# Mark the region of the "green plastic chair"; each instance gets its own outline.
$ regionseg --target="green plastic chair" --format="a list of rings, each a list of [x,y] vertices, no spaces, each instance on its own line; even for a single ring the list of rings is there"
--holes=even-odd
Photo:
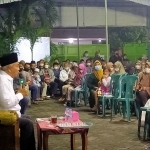
[[[82,78],[81,83],[81,87],[77,89],[73,90],[73,91],[75,95],[74,97],[75,101],[75,108],[77,105],[78,98],[80,93],[84,94],[83,95],[85,106],[87,105],[88,95],[89,90],[87,86],[87,84],[90,74],[85,74]]]
[[[141,135],[140,131],[141,127],[144,127],[143,137],[143,141],[145,141],[147,139],[149,132],[149,126],[150,122],[149,118],[150,114],[150,107],[140,107],[138,121],[138,138],[141,139]],[[141,121],[142,111],[146,111],[145,119],[144,126],[142,126]]]
[[[127,120],[130,121],[130,102],[134,102],[135,110],[136,110],[136,114],[138,117],[137,112],[136,103],[135,99],[136,95],[136,91],[133,90],[135,83],[138,78],[137,76],[133,75],[129,75],[122,77],[119,82],[120,82],[119,85],[119,94],[118,98],[114,98],[113,104],[114,102],[118,102],[117,103],[120,108],[120,103],[122,103],[122,106],[123,118],[127,117]],[[112,121],[112,118],[111,119]]]
[[[111,92],[107,94],[101,95],[103,96],[98,97],[98,109],[97,113],[100,114],[100,109],[99,105],[100,107],[100,102],[102,102],[102,116],[105,117],[105,110],[106,102],[108,99],[111,103],[111,101],[115,96],[117,99],[118,95],[118,93],[117,95],[118,91],[119,79],[123,76],[121,75],[113,74],[112,76],[111,74],[110,89]]]

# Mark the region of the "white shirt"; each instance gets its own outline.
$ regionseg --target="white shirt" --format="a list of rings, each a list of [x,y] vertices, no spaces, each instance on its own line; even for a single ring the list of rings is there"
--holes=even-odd
[[[106,79],[107,78],[102,79],[102,82],[105,87],[109,87],[110,85],[111,77],[109,77]]]
[[[5,72],[1,70],[0,71],[0,110],[12,110],[16,111],[19,117],[21,116],[20,110],[21,108],[19,104],[19,102],[22,98],[23,100],[23,95],[21,93],[15,94],[13,87],[13,78],[10,76]]]
[[[68,76],[71,70],[69,69],[67,73],[67,71],[63,69],[63,70],[60,71],[60,75],[59,79],[64,82],[68,80]]]

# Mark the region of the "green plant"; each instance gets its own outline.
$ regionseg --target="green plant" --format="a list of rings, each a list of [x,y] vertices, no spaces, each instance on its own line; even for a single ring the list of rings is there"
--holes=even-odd
[[[147,39],[148,35],[147,37],[147,31],[146,27],[115,27],[113,28],[109,28],[109,42],[111,49],[116,49],[121,47],[122,48],[124,44],[129,43],[140,43],[147,42],[148,38]]]
[[[30,40],[32,57],[33,59],[33,47],[38,38],[44,36],[49,36],[50,32],[58,17],[56,8],[53,0],[24,0],[21,2],[15,3],[15,5],[12,3],[5,6],[8,6],[3,9],[5,9],[5,13],[0,13],[0,26],[1,30],[0,41],[0,49],[5,49],[6,53],[13,51],[14,51],[15,45],[17,41],[20,37],[23,37],[29,40]]]

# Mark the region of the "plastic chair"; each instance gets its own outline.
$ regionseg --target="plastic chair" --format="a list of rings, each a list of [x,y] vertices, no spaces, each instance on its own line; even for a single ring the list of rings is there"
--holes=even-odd
[[[136,114],[137,114],[137,110],[136,106],[135,97],[136,91],[133,91],[134,86],[136,81],[138,78],[137,76],[133,75],[129,75],[122,77],[119,82],[120,82],[119,85],[119,94],[118,98],[115,98],[114,101],[116,101],[120,107],[120,102],[122,103],[123,117],[124,119],[127,116],[127,120],[130,121],[130,102],[134,102],[135,110],[136,110]],[[126,113],[126,116],[125,115]]]
[[[73,91],[75,95],[74,97],[75,99],[75,108],[77,105],[78,98],[80,93],[84,94],[83,95],[85,106],[87,105],[88,94],[89,90],[87,86],[88,79],[90,75],[91,74],[85,74],[82,78],[81,83],[81,87],[77,89],[74,89]]]
[[[150,109],[150,107],[140,107],[139,113],[138,124],[138,136],[141,140],[140,129],[142,127],[144,127],[143,141],[145,141],[145,140],[148,136],[147,137],[149,129],[149,123],[150,125],[149,121]],[[141,121],[142,111],[146,111],[145,118],[144,126],[142,126]]]
[[[99,97],[98,98],[98,109],[97,113],[99,114],[100,113],[100,109],[99,104],[100,106],[100,101],[102,101],[102,116],[105,117],[105,110],[106,100],[112,101],[111,100],[112,98],[117,97],[118,97],[118,93],[117,95],[118,91],[119,80],[121,76],[122,75],[113,74],[112,76],[111,74],[110,88],[111,88],[110,91],[112,91],[108,94],[105,94]]]

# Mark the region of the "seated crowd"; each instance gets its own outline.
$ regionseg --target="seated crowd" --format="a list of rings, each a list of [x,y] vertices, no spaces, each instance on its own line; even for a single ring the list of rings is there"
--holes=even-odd
[[[90,92],[89,101],[90,107],[93,111],[97,110],[98,99],[97,94],[99,87],[100,87],[103,94],[110,92],[110,83],[112,74],[116,74],[120,75],[127,74],[131,75],[134,74],[138,74],[139,78],[136,88],[138,90],[137,95],[137,104],[138,108],[145,105],[149,97],[149,89],[150,85],[146,81],[150,80],[148,70],[149,72],[149,63],[146,58],[141,60],[143,61],[138,61],[134,64],[129,61],[125,56],[128,57],[125,55],[122,56],[124,57],[121,62],[120,57],[115,63],[109,62],[104,61],[100,56],[99,51],[97,51],[94,58],[88,58],[88,52],[86,51],[83,58],[79,61],[81,62],[67,60],[60,63],[58,59],[54,60],[53,64],[51,66],[47,61],[41,60],[36,63],[35,61],[31,61],[31,63],[27,63],[23,61],[23,60],[19,62],[19,69],[20,67],[19,76],[13,81],[17,83],[18,79],[19,78],[23,78],[26,84],[31,92],[31,100],[32,104],[38,104],[38,101],[42,101],[51,98],[57,99],[61,102],[64,102],[64,106],[70,104],[70,100],[74,98],[72,95],[72,91],[80,89],[81,85],[81,81],[82,77],[86,74],[91,74],[88,81],[87,86]],[[25,110],[27,106],[27,102],[29,101],[29,97],[25,97],[20,103],[22,107],[21,111],[24,115]]]
[[[0,100],[0,110],[5,110],[10,109],[19,111],[18,102],[21,108],[19,113],[20,119],[20,128],[24,130],[24,133],[21,133],[21,136],[30,129],[30,137],[26,136],[20,140],[23,141],[20,149],[29,150],[28,146],[32,145],[32,150],[35,149],[34,145],[35,143],[33,127],[29,122],[30,122],[28,118],[22,116],[24,115],[30,99],[32,104],[38,104],[38,101],[46,100],[50,98],[54,99],[58,99],[59,101],[64,103],[64,106],[68,105],[73,98],[72,91],[77,90],[81,88],[81,80],[84,75],[89,74],[89,78],[87,84],[87,88],[88,86],[90,95],[89,97],[89,103],[90,107],[93,111],[97,111],[98,99],[98,92],[100,87],[102,94],[110,93],[110,87],[111,75],[114,74],[122,75],[125,74],[138,74],[138,81],[135,87],[137,90],[137,104],[138,108],[145,105],[147,101],[150,97],[150,63],[145,59],[136,62],[135,65],[125,58],[121,60],[119,57],[113,62],[108,62],[104,61],[100,55],[100,51],[97,51],[94,58],[88,58],[88,52],[86,51],[83,57],[80,62],[67,60],[60,63],[57,58],[50,67],[49,63],[43,60],[37,61],[39,62],[32,61],[28,63],[23,60],[19,62],[19,75],[17,72],[17,57],[15,53],[12,54],[15,59],[11,60],[12,55],[0,59],[2,67],[0,71],[1,93],[5,90],[1,95]],[[7,81],[11,79],[13,78],[13,88],[14,91],[9,92],[9,85],[12,85],[12,84]],[[24,91],[20,86],[26,86],[30,92],[30,94]],[[27,121],[26,125],[29,125],[28,129],[22,125]],[[4,62],[8,59],[6,58],[10,58],[10,62]],[[13,101],[11,105],[9,101],[9,98]],[[6,74],[8,79],[3,79]],[[14,96],[15,103],[12,98],[9,97]],[[31,141],[25,140],[27,138],[31,139]],[[2,102],[7,99],[6,103]],[[8,88],[2,88],[6,86]]]

